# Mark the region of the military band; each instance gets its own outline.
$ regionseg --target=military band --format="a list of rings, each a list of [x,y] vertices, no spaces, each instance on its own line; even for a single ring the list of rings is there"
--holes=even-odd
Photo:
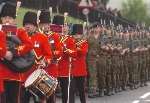
[[[86,103],[86,92],[89,98],[93,98],[113,95],[116,93],[130,89],[132,90],[141,87],[147,86],[147,83],[150,79],[150,48],[149,43],[150,35],[150,31],[146,29],[140,29],[137,27],[129,27],[115,26],[111,24],[97,23],[87,28],[87,33],[82,24],[73,24],[70,26],[67,22],[67,12],[64,16],[60,15],[56,15],[52,17],[52,11],[43,9],[38,11],[37,13],[29,11],[24,15],[23,24],[23,28],[17,28],[15,20],[16,19],[18,7],[8,2],[2,2],[0,5],[0,17],[1,21],[0,30],[0,103],[29,103],[32,96],[35,103],[56,103],[56,87],[59,85],[61,89],[62,103],[75,103],[75,94],[79,92],[80,102],[82,103]],[[26,65],[26,63],[31,64],[26,66],[25,68],[17,68],[17,67]],[[35,72],[39,70],[42,73]],[[86,86],[88,89],[88,93],[86,90]],[[87,87],[86,83],[89,83]]]

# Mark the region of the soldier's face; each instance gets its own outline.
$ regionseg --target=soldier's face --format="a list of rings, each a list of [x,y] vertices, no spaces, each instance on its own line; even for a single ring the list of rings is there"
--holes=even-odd
[[[39,25],[41,30],[45,32],[48,32],[50,30],[49,26],[50,28],[49,23],[40,23]]]
[[[69,32],[69,28],[66,24],[63,28],[63,34],[68,34]]]
[[[13,17],[5,16],[6,17],[1,17],[1,20],[2,24],[15,25],[16,23],[15,19]]]
[[[25,30],[29,33],[32,33],[36,31],[37,27],[32,24],[30,24],[28,23],[24,25]]]

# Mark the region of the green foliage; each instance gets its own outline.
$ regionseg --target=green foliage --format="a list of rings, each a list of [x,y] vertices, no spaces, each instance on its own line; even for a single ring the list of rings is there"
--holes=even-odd
[[[36,10],[29,9],[25,8],[19,8],[17,15],[16,22],[17,20],[17,25],[18,27],[22,27],[23,19],[24,16],[27,11],[32,11],[36,12]]]
[[[122,7],[122,12],[123,16],[130,20],[138,23],[142,23],[145,22],[145,24],[148,18],[149,18],[147,12],[147,6],[144,1],[145,0],[125,0],[127,1],[123,2]]]

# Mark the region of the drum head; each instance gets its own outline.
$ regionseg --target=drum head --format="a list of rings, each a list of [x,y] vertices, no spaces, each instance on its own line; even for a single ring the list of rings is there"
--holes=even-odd
[[[28,87],[29,86],[39,77],[43,70],[41,69],[37,69],[39,70],[36,70],[29,76],[25,82],[25,87]]]

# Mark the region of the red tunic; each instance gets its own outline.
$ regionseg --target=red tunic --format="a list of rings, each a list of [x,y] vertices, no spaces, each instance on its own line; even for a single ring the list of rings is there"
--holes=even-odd
[[[6,52],[6,34],[5,36],[4,32],[0,31],[0,58],[3,58],[5,56]],[[0,77],[0,93],[4,91],[4,86],[3,88],[4,84],[3,86],[3,81]],[[2,75],[2,72],[0,72],[0,75]]]
[[[4,32],[0,31],[0,58],[4,57],[6,53],[6,36]]]
[[[19,29],[18,29],[16,34],[19,38],[21,40],[21,44],[17,49],[17,55],[22,55],[26,53],[32,49],[33,48],[32,43],[29,38],[25,30],[21,28]],[[14,72],[11,70],[5,65],[1,63],[0,64],[0,79],[2,82],[0,84],[3,83],[4,80],[20,81],[22,80],[22,76],[21,73],[18,73]],[[3,41],[3,45],[5,45],[4,49],[8,47],[6,47],[7,43],[6,45],[6,39],[5,37],[4,43]],[[5,33],[2,34],[3,36],[4,34],[6,38],[6,36],[6,34]],[[5,49],[4,51],[6,51]]]
[[[48,63],[52,58],[52,54],[49,43],[47,37],[43,34],[36,32],[38,33],[36,33],[31,36],[30,35],[30,39],[31,39],[34,46],[34,51],[36,58],[36,63],[40,61],[40,58],[45,58],[45,59]],[[36,69],[37,69],[35,65],[30,70],[24,73],[23,74],[23,81],[25,81],[32,72]]]
[[[76,46],[75,43],[75,39],[73,37],[69,36],[62,36],[62,39],[61,40],[64,50],[62,57],[59,63],[58,73],[59,77],[68,77],[69,73],[69,66],[70,64],[69,60],[70,56],[72,59],[77,56]]]
[[[88,51],[88,44],[86,40],[82,40],[83,42],[78,45],[80,46],[77,46],[77,56],[74,60],[73,58],[72,69],[73,76],[77,77],[78,76],[87,76],[86,60],[86,56]]]
[[[56,33],[52,33],[48,35],[49,43],[50,43],[53,56],[52,62],[48,67],[46,70],[50,76],[56,77],[57,79],[58,75],[58,60],[60,59],[63,52],[63,50],[62,46],[60,42],[60,35]]]

